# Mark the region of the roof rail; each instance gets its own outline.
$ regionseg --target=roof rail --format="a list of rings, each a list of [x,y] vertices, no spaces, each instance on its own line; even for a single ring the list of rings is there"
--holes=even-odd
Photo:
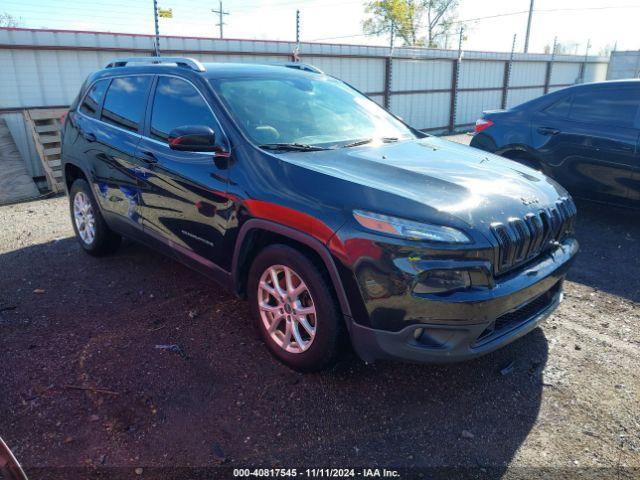
[[[310,64],[298,62],[286,62],[279,65],[289,68],[298,69],[304,71],[321,74],[325,73],[318,68]]]
[[[132,57],[116,59],[107,64],[105,68],[123,67],[130,63],[161,64],[173,63],[180,67],[190,68],[195,71],[203,72],[206,70],[203,64],[193,58],[181,57],[167,57],[162,56],[158,57]]]

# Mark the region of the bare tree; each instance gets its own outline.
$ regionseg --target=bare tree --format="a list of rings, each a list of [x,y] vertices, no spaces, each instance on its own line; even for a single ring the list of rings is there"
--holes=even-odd
[[[4,12],[5,13],[0,13],[0,27],[11,27],[13,28],[21,26],[23,22],[20,18],[14,16],[8,13]]]
[[[556,49],[555,53],[561,55],[566,55],[577,54],[578,52],[579,42],[558,42],[556,45]],[[552,51],[553,47],[547,43],[544,48],[544,53],[547,54],[553,53]]]
[[[598,54],[600,56],[610,56],[615,49],[616,45],[614,44],[616,43],[612,44],[609,43],[599,49]]]
[[[426,11],[427,22],[426,26],[427,30],[427,45],[432,48],[437,47],[442,39],[450,32],[454,22],[457,8],[459,3],[458,0],[427,0],[423,2],[423,7]]]

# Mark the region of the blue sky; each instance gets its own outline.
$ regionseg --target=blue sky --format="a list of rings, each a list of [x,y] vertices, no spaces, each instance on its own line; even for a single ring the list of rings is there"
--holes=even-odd
[[[223,8],[231,13],[226,18],[225,37],[283,40],[293,40],[295,36],[295,11],[300,8],[302,21],[302,40],[387,45],[388,39],[362,35],[361,25],[365,17],[362,0],[226,0]],[[584,54],[587,40],[591,40],[591,53],[600,49],[617,41],[619,49],[640,49],[640,38],[637,34],[637,20],[640,16],[640,0],[536,0],[530,47],[530,51],[541,51],[557,35],[562,43],[575,43],[578,53]],[[0,9],[21,18],[24,27],[153,33],[153,0],[103,0],[91,3],[81,0],[3,0]],[[480,19],[467,22],[468,28],[465,49],[504,51],[509,50],[514,32],[518,34],[517,46],[521,50],[526,23],[526,13],[530,0],[461,0],[458,15],[459,20]],[[218,36],[217,17],[210,9],[218,7],[218,1],[196,0],[159,0],[160,7],[173,9],[174,19],[160,19],[161,33],[171,35]],[[496,15],[505,15],[494,18],[482,18]]]

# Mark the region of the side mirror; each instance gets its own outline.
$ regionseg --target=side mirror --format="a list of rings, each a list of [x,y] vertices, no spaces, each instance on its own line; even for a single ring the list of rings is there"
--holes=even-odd
[[[171,149],[181,151],[208,152],[219,152],[223,149],[216,143],[215,133],[210,127],[203,125],[187,125],[176,128],[169,133],[168,142]]]

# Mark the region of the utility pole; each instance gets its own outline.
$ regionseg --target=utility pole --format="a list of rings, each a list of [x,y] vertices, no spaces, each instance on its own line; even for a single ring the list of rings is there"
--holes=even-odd
[[[219,33],[220,39],[224,38],[223,35],[223,27],[224,23],[223,18],[224,15],[229,15],[229,12],[227,12],[223,11],[222,1],[220,0],[219,3],[219,8],[218,10],[212,9],[211,11],[219,15],[219,23],[216,25],[219,26]]]
[[[524,53],[528,53],[529,41],[532,18],[532,17],[534,6],[534,0],[530,0],[530,5],[527,24],[525,39],[524,46]]]
[[[157,0],[153,0],[154,12],[155,33],[154,56],[158,57],[160,56],[159,33],[158,11]]]

